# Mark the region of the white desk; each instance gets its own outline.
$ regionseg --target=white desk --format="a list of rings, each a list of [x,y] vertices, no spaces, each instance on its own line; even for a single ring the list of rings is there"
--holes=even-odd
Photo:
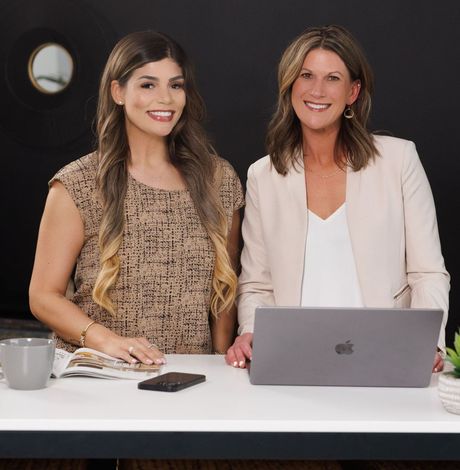
[[[170,355],[162,372],[177,371],[207,374],[206,382],[175,393],[137,390],[137,381],[118,381],[84,378],[52,379],[49,388],[36,391],[16,391],[10,389],[0,380],[0,457],[60,457],[219,458],[290,458],[375,459],[391,458],[412,459],[460,459],[460,417],[444,411],[437,392],[437,378],[433,377],[430,387],[422,389],[267,386],[254,386],[249,383],[247,371],[226,366],[222,356]]]

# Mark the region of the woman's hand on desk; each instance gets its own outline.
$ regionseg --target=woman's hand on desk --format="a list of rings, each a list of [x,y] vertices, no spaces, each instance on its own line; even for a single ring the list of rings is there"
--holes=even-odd
[[[246,361],[252,359],[252,347],[253,333],[244,333],[236,338],[233,345],[229,348],[225,357],[227,364],[234,367],[245,368],[246,366]]]
[[[103,326],[99,324],[95,324],[95,326],[89,330],[87,337],[86,346],[90,347],[109,355],[113,357],[119,358],[129,363],[141,362],[145,364],[162,364],[166,363],[164,355],[155,344],[150,343],[145,337],[123,337],[116,334]]]
[[[444,366],[444,362],[440,352],[436,352],[436,353],[433,365],[433,369],[432,371],[433,373],[440,372],[443,370]]]

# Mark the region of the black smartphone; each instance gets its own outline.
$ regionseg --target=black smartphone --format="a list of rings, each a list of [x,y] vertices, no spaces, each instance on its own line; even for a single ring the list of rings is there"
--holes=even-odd
[[[169,372],[138,383],[138,389],[161,391],[172,392],[178,391],[191,386],[205,381],[206,377],[201,374],[194,374],[178,372]]]

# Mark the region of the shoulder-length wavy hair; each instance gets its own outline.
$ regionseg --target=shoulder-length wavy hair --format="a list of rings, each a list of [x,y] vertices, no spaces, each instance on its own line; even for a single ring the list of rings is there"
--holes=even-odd
[[[98,143],[97,148],[98,159],[97,188],[102,202],[103,212],[99,235],[100,262],[101,266],[93,290],[93,300],[112,314],[116,314],[116,308],[110,297],[110,291],[114,286],[119,275],[120,263],[118,252],[122,242],[125,223],[124,208],[128,176],[128,163],[130,152],[125,125],[124,108],[115,103],[111,93],[111,83],[115,79],[123,88],[134,71],[148,63],[170,58],[180,66],[184,77],[186,104],[180,119],[167,139],[171,161],[177,166],[184,178],[199,216],[214,246],[215,258],[210,305],[211,312],[216,316],[230,307],[234,301],[237,282],[236,275],[232,268],[227,249],[228,226],[226,216],[219,197],[219,190],[210,175],[216,174],[216,156],[201,125],[205,112],[204,103],[197,90],[192,68],[184,51],[175,41],[163,34],[151,31],[131,33],[119,41],[110,54],[101,79],[96,121]]]
[[[361,85],[358,97],[351,107],[354,113],[352,120],[343,117],[335,149],[335,160],[341,166],[347,164],[355,171],[365,167],[378,153],[371,134],[367,129],[367,123],[371,107],[371,96],[373,92],[373,76],[371,68],[361,48],[353,36],[345,28],[335,25],[309,28],[292,42],[283,53],[278,70],[278,80],[279,90],[277,106],[274,114],[269,124],[266,142],[267,148],[272,163],[278,173],[285,175],[291,167],[298,163],[297,159],[302,155],[302,133],[300,121],[294,111],[291,101],[291,95],[292,85],[299,76],[305,58],[309,52],[315,49],[322,49],[334,52],[341,58],[348,70],[352,81],[359,80]],[[341,161],[345,154],[346,162]]]

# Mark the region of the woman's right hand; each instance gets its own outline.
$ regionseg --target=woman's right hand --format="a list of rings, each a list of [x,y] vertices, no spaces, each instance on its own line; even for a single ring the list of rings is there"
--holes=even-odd
[[[244,333],[236,338],[233,345],[229,348],[225,357],[227,364],[234,367],[245,368],[246,366],[246,361],[252,359],[252,347],[253,333]]]
[[[92,348],[114,357],[119,358],[129,363],[141,362],[144,364],[150,365],[154,363],[159,365],[167,363],[165,357],[155,344],[150,343],[145,337],[124,337],[117,335],[100,324],[95,324],[88,332],[86,338],[86,345]]]

